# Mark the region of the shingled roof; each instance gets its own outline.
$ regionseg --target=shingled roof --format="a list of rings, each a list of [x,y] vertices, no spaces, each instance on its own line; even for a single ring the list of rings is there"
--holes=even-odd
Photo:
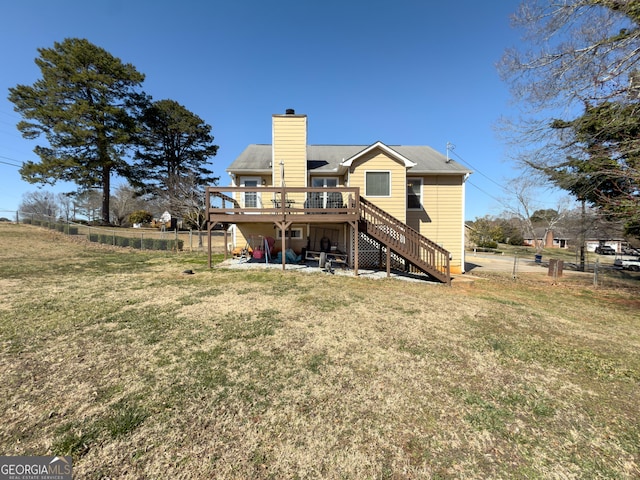
[[[414,146],[390,145],[388,148],[416,164],[407,171],[412,174],[463,174],[473,172],[453,160],[447,161],[446,157],[429,146]],[[307,169],[316,173],[337,173],[344,169],[342,162],[354,156],[370,147],[370,145],[307,145]],[[273,160],[272,155],[272,144],[250,144],[227,169],[228,172],[238,172],[245,171],[250,172],[270,172]]]

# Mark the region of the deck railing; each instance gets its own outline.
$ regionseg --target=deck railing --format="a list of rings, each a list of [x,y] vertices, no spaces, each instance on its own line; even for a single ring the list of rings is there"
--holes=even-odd
[[[443,282],[450,284],[450,259],[448,251],[360,196],[358,187],[206,187],[206,197],[209,225],[240,223],[273,222],[284,228],[293,223],[327,223],[350,222],[354,227],[358,223],[362,223],[362,231],[371,236],[422,271]]]
[[[399,220],[365,199],[360,198],[361,218],[364,224],[363,231],[382,243],[390,250],[404,258],[418,268],[441,281],[450,284],[450,255],[448,251]]]
[[[359,210],[359,188],[352,187],[207,187],[206,191],[207,209],[210,222],[229,223],[243,223],[256,221],[255,215],[261,215],[260,221],[278,220],[286,217],[292,221],[301,221],[313,223],[331,221],[356,221]],[[311,217],[301,217],[307,215]]]

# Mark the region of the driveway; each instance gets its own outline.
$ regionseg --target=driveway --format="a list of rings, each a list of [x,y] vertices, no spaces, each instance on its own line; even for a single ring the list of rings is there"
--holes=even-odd
[[[514,262],[516,269],[516,273],[527,272],[537,272],[542,273],[547,271],[549,265],[546,261],[542,264],[535,263],[533,256],[531,258],[527,257],[518,257],[516,262],[515,256],[488,254],[475,254],[467,253],[465,260],[465,268],[466,272],[471,274],[483,271],[496,271],[513,273],[514,269]]]

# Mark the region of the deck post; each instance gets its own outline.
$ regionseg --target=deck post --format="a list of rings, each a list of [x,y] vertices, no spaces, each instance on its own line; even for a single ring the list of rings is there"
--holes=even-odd
[[[286,226],[285,228],[284,223],[283,221],[281,228],[281,249],[282,267],[283,272],[286,268]]]
[[[293,222],[285,220],[281,222],[274,222],[276,226],[280,229],[281,233],[281,247],[282,265],[282,269],[285,270],[286,268],[286,230],[290,227]]]
[[[354,274],[357,278],[358,275],[359,255],[359,221],[357,220],[353,222],[354,230]]]
[[[211,222],[208,226],[208,268],[211,269],[212,267],[212,246],[211,248],[212,240],[212,228]]]
[[[227,260],[228,256],[227,248],[228,244],[228,232],[227,228],[224,228],[224,260]],[[224,224],[223,227],[226,227]]]
[[[386,248],[386,267],[387,277],[390,277],[391,270],[390,265],[391,267],[391,250],[389,245],[387,245]]]

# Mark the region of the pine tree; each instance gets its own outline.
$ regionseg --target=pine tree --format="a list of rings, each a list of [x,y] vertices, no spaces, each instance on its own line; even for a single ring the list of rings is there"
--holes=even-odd
[[[172,199],[181,194],[181,184],[188,180],[189,185],[201,186],[217,182],[218,178],[212,176],[213,172],[205,166],[210,158],[215,156],[219,147],[213,144],[214,138],[211,134],[211,128],[199,117],[174,100],[160,100],[152,104],[143,114],[141,124],[141,133],[138,140],[139,146],[136,152],[137,168],[145,175],[140,175],[136,183],[144,192]]]
[[[109,208],[111,177],[115,174],[128,179],[135,174],[126,160],[126,153],[132,142],[137,126],[137,118],[148,101],[146,95],[139,90],[145,78],[131,64],[127,64],[86,40],[73,38],[54,43],[54,47],[37,49],[40,55],[35,61],[42,73],[42,78],[30,86],[20,85],[10,89],[9,99],[24,119],[16,125],[26,139],[34,139],[43,134],[49,144],[36,146],[34,151],[40,158],[40,162],[26,162],[20,171],[22,178],[31,183],[52,184],[58,181],[68,181],[76,184],[79,192],[98,188],[102,193],[102,223],[109,223]]]

